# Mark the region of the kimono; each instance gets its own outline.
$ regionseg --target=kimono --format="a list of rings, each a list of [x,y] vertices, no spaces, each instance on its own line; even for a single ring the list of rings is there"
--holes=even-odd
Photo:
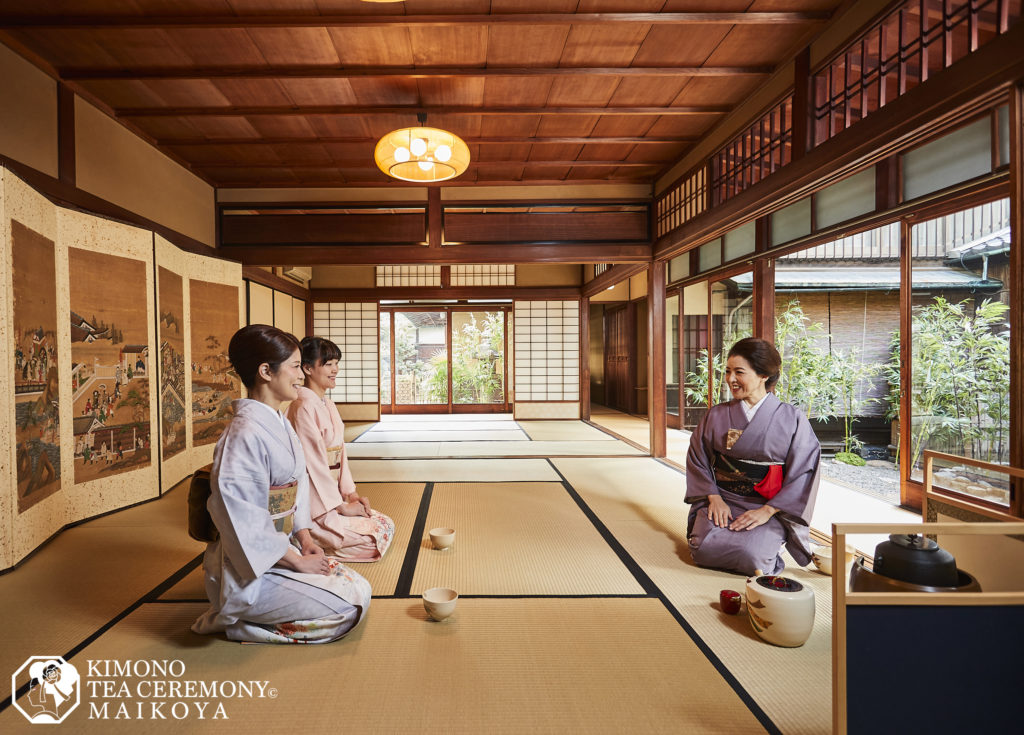
[[[212,607],[193,623],[192,630],[200,634],[224,632],[230,640],[276,643],[324,643],[342,637],[365,617],[371,598],[369,582],[334,558],[328,557],[331,575],[309,574],[274,566],[296,543],[292,540],[299,530],[311,528],[308,481],[301,446],[293,430],[280,413],[253,399],[234,400],[234,417],[216,445],[211,475],[211,493],[207,506],[220,535],[219,540],[207,546],[203,565],[206,591]]]
[[[757,569],[766,574],[778,574],[785,566],[780,554],[783,544],[799,565],[806,565],[811,561],[809,529],[819,482],[820,445],[807,419],[797,407],[780,401],[769,392],[749,423],[739,399],[712,407],[692,435],[687,460],[685,501],[691,505],[688,520],[687,536],[692,558],[696,564],[752,575]],[[751,530],[734,531],[714,525],[707,515],[708,496],[718,494],[729,507],[733,518],[767,503],[778,511],[768,522]],[[752,488],[772,465],[781,465],[781,486],[770,500]],[[746,483],[740,475],[749,469],[756,470]]]
[[[321,397],[308,388],[299,387],[298,398],[289,405],[288,416],[301,442],[311,491],[312,536],[319,545],[347,561],[368,562],[379,560],[387,550],[393,540],[395,525],[392,519],[372,509],[369,517],[341,515],[338,507],[358,496],[347,458],[344,443],[344,425],[336,408],[327,397]]]

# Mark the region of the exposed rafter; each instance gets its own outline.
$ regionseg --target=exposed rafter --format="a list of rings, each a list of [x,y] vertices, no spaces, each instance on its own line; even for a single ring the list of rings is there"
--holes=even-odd
[[[635,13],[522,13],[423,15],[276,15],[208,16],[186,15],[160,16],[94,15],[42,15],[8,14],[0,16],[0,29],[49,29],[190,28],[216,29],[239,28],[353,28],[377,26],[445,26],[469,24],[512,24],[516,25],[629,23],[647,25],[767,25],[821,23],[829,19],[830,12],[723,12]]]
[[[674,67],[555,67],[478,68],[456,67],[364,67],[263,65],[256,67],[137,67],[133,68],[113,67],[60,67],[59,72],[62,79],[82,81],[121,80],[194,80],[217,79],[302,79],[389,78],[434,79],[469,77],[510,78],[529,77],[579,76],[699,77],[766,76],[774,69],[768,66],[734,67],[712,67],[696,66]]]

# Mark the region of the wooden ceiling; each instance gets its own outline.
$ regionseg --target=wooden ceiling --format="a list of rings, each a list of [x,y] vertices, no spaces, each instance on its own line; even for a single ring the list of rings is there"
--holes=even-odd
[[[391,4],[356,0],[76,0],[36,0],[0,11],[0,39],[47,68],[77,91],[217,187],[363,186],[394,185],[372,162],[376,140],[391,130],[416,124],[417,113],[427,113],[427,125],[453,130],[469,144],[473,163],[454,184],[647,183],[680,159],[688,149],[821,29],[841,0],[408,0]]]

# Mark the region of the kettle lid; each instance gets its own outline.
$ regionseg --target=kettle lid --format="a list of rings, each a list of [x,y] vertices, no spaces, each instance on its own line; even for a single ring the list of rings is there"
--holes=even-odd
[[[933,540],[922,535],[912,534],[891,534],[888,539],[894,544],[903,548],[919,551],[933,552],[939,550],[938,544]]]

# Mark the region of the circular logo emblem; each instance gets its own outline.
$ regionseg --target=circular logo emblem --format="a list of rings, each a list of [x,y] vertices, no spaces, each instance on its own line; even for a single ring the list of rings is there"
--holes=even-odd
[[[59,656],[33,656],[23,663],[12,676],[12,703],[32,724],[52,724],[62,722],[80,703],[80,677],[76,668]],[[19,697],[19,692],[27,686],[27,690]]]

